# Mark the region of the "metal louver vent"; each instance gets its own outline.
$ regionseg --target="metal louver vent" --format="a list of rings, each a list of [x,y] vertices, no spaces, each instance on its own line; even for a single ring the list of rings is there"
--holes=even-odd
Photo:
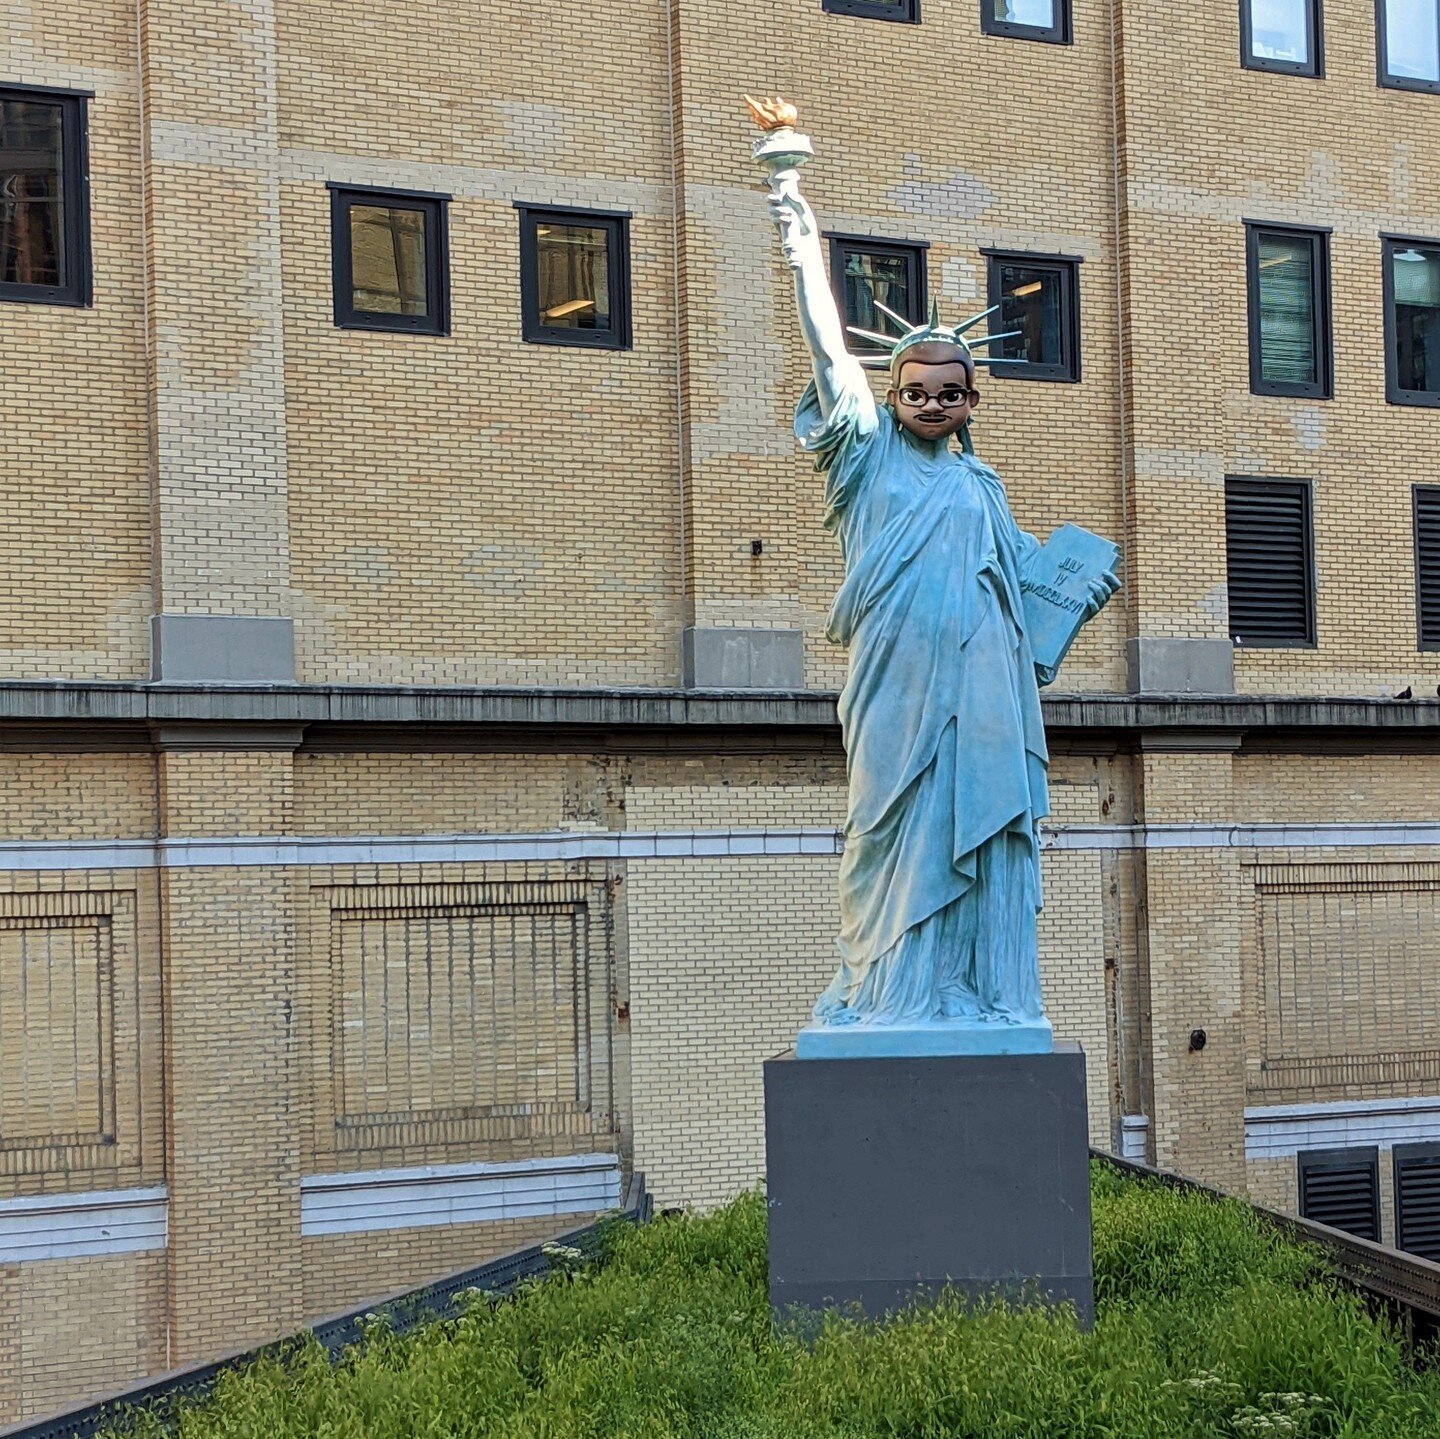
[[[1394,1152],[1394,1164],[1397,1248],[1433,1261],[1440,1261],[1440,1146],[1433,1144],[1396,1145]]]
[[[1232,478],[1226,481],[1226,525],[1228,593],[1231,636],[1242,645],[1301,646],[1315,643],[1309,487],[1306,483]]]
[[[1380,1239],[1377,1149],[1318,1151],[1299,1154],[1301,1216],[1377,1243]]]
[[[1415,491],[1415,555],[1419,643],[1422,648],[1440,648],[1440,487],[1416,486]]]

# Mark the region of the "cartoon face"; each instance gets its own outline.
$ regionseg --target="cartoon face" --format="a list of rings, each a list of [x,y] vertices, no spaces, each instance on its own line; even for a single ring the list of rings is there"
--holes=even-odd
[[[961,360],[935,363],[907,359],[902,362],[898,377],[887,398],[903,427],[918,438],[934,441],[943,440],[957,433],[973,411],[979,399],[979,391],[973,388],[970,370]]]

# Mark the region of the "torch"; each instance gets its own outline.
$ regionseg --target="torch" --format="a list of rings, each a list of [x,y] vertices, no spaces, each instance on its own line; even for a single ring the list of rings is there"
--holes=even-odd
[[[771,194],[776,197],[785,196],[799,200],[798,171],[815,153],[811,140],[795,128],[798,117],[797,108],[777,95],[774,100],[756,100],[746,94],[745,99],[752,117],[765,133],[752,146],[752,156],[766,172]],[[781,243],[785,259],[792,264],[796,261],[792,246]],[[810,234],[809,221],[802,220],[802,234]]]

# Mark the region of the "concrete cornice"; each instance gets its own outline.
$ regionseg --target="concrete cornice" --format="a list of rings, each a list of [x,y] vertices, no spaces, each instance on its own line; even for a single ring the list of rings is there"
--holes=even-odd
[[[0,731],[191,725],[242,726],[398,726],[610,729],[777,728],[835,728],[837,694],[824,691],[771,692],[663,689],[577,689],[289,685],[278,686],[57,681],[13,681],[0,684]],[[1440,702],[1354,698],[1093,694],[1045,696],[1045,721],[1052,731],[1129,733],[1187,731],[1196,735],[1263,731],[1380,732],[1440,737]]]

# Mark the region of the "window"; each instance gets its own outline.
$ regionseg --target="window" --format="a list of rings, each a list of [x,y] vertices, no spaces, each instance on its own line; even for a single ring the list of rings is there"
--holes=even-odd
[[[91,286],[85,93],[14,86],[0,88],[0,300],[79,306],[91,304]]]
[[[628,233],[628,213],[540,209],[521,205],[520,210],[522,335],[528,342],[627,350],[631,344]]]
[[[899,336],[899,325],[885,314],[880,305],[916,325],[924,321],[926,284],[925,245],[847,236],[830,236],[831,279],[845,324],[883,335]],[[859,355],[887,353],[887,348],[854,335],[846,335],[850,350]]]
[[[1313,554],[1310,485],[1303,481],[1230,477],[1225,486],[1227,573],[1230,633],[1237,645],[1264,647],[1311,647],[1315,644]]]
[[[1414,489],[1414,537],[1419,648],[1423,650],[1440,650],[1440,487],[1416,485]]]
[[[1424,241],[1384,236],[1382,242],[1387,371],[1387,401],[1397,404],[1440,406],[1440,241]]]
[[[1314,77],[1323,76],[1322,0],[1241,0],[1241,58],[1245,68]]]
[[[1395,1144],[1393,1154],[1396,1248],[1432,1261],[1440,1261],[1440,1146],[1433,1143]]]
[[[828,13],[917,24],[920,20],[920,0],[823,0],[823,9]]]
[[[1064,44],[1072,43],[1070,0],[981,0],[981,29],[986,34]]]
[[[1378,79],[1381,86],[1440,93],[1440,0],[1376,0],[1377,22]]]
[[[332,273],[335,325],[350,328],[441,335],[449,333],[448,268],[446,206],[449,196],[381,189],[369,189],[332,185]]]
[[[1250,390],[1256,394],[1329,399],[1332,395],[1332,381],[1329,292],[1328,232],[1252,224],[1247,225],[1250,353]]]
[[[1017,333],[990,346],[985,353],[996,358],[990,373],[1006,378],[1075,382],[1080,379],[1078,260],[1074,257],[986,252],[988,264],[988,305],[1000,307],[990,318],[990,334]]]
[[[1303,1217],[1375,1242],[1380,1242],[1378,1170],[1378,1150],[1370,1148],[1307,1151],[1298,1154],[1300,1201],[1300,1212]]]

